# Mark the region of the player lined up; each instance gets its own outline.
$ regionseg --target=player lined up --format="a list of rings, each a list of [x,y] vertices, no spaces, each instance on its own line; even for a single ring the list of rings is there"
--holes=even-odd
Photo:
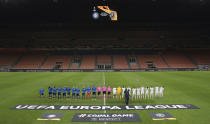
[[[128,87],[127,88],[123,87],[124,88],[119,87],[117,88],[113,88],[113,99],[119,99],[121,100],[124,96],[125,89],[127,89],[132,97],[132,100],[145,99],[145,100],[149,99],[153,99],[155,97],[163,97],[164,87],[162,86],[158,86],[154,87],[141,87],[135,88],[137,87],[132,88]],[[78,88],[69,88],[71,87],[58,88],[49,86],[48,88],[49,98],[55,98],[57,97],[58,99],[63,98],[69,98],[71,97],[73,99],[80,99],[80,89]],[[82,99],[96,98],[99,99],[103,97],[108,99],[112,98],[111,95],[112,90],[110,86],[108,87],[104,86],[102,87],[98,86],[97,88],[95,87],[90,88],[92,87],[83,88],[81,89],[82,95]],[[40,97],[43,97],[44,95],[44,89],[40,89]],[[61,93],[63,93],[62,95],[61,97]],[[72,96],[69,95],[73,94],[72,95]],[[103,96],[102,94],[103,92]]]
[[[116,97],[117,95],[120,100],[122,96],[123,99],[125,90],[126,89],[128,90],[130,95],[131,95],[133,101],[135,98],[135,100],[140,99],[153,99],[155,97],[163,97],[164,87],[165,86],[156,86],[155,88],[153,87],[144,87],[134,88],[136,87],[132,88],[128,87],[129,88],[122,87],[124,88],[117,87],[119,88],[113,88],[113,98],[118,98]]]

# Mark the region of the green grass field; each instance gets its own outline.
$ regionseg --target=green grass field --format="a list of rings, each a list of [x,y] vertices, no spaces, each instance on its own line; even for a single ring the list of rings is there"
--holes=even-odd
[[[39,105],[43,104],[48,105],[103,105],[103,99],[95,101],[89,100],[73,100],[69,99],[65,100],[59,100],[39,99],[39,95],[38,93],[40,88],[45,88],[46,92],[49,85],[58,87],[69,86],[74,86],[78,87],[98,85],[102,86],[105,78],[107,86],[115,87],[124,85],[133,87],[142,86],[146,86],[165,85],[165,96],[161,99],[155,99],[151,101],[144,101],[140,102],[136,101],[131,101],[130,105],[155,104],[193,104],[201,109],[163,110],[152,110],[130,111],[107,111],[107,113],[138,113],[142,121],[137,123],[148,124],[210,124],[210,72],[108,72],[72,73],[64,72],[54,73],[56,72],[48,73],[40,72],[32,73],[34,72],[26,73],[14,73],[10,72],[6,73],[0,73],[0,124],[55,124],[53,123],[64,124],[72,123],[71,120],[75,113],[102,113],[105,111],[82,111],[42,110],[12,110],[11,108],[19,104],[30,104]],[[151,112],[168,112],[178,119],[174,120],[153,121],[148,114]],[[40,121],[36,120],[44,113],[64,113],[61,121]],[[106,100],[106,105],[124,105],[124,101],[116,100],[110,99],[112,100]],[[106,124],[112,124],[110,121]],[[86,122],[82,123],[91,124]],[[77,121],[75,124],[79,124]]]

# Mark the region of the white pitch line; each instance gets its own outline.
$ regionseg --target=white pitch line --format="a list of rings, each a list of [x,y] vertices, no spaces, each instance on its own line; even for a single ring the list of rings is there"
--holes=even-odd
[[[104,71],[103,73],[103,78],[104,86],[106,85],[105,81],[106,82]],[[104,105],[106,105],[106,102],[105,95],[103,96],[104,98]],[[106,110],[104,110],[104,113],[106,113]],[[106,124],[106,122],[103,123]]]

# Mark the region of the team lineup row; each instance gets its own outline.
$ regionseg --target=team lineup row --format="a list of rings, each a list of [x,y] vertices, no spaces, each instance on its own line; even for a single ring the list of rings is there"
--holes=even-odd
[[[152,99],[155,97],[163,97],[164,90],[164,86],[148,87],[142,87],[138,88],[134,87],[135,88],[126,87],[128,88],[122,87],[121,89],[120,85],[118,88],[113,88],[104,86],[102,87],[98,86],[96,89],[96,87],[92,87],[82,88],[80,91],[80,88],[69,88],[71,87],[58,88],[49,86],[48,89],[49,98],[57,98],[55,97],[62,98],[66,98],[66,97],[70,98],[71,93],[72,95],[73,100],[75,98],[79,99],[80,97],[80,93],[82,93],[82,97],[83,99],[94,98],[102,98],[102,97],[107,98],[111,98],[112,95],[114,99],[115,98],[116,98],[120,99],[124,97],[125,90],[127,89],[129,92],[129,96],[131,96],[133,100],[134,99]],[[44,97],[44,89],[42,88],[39,93],[40,93],[40,97]],[[61,93],[63,93],[62,95],[61,97]],[[113,90],[113,94],[112,92]],[[103,96],[102,94],[103,92]]]

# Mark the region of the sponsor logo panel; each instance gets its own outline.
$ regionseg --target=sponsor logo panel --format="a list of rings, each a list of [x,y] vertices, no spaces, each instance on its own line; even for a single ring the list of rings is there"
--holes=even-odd
[[[78,113],[76,114],[75,114],[72,120],[72,122],[140,122],[141,120],[138,115],[139,114],[133,113]]]
[[[175,118],[171,115],[168,113],[150,113],[150,117],[154,120],[176,120],[176,118]]]

